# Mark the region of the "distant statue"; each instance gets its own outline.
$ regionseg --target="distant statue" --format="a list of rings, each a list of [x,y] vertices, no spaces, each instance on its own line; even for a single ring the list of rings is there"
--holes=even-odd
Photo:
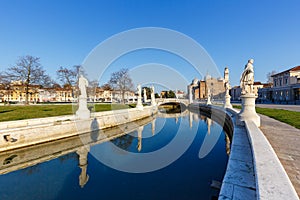
[[[80,97],[87,98],[87,95],[86,88],[88,85],[88,80],[82,75],[80,75],[78,84],[80,91]]]
[[[207,96],[207,100],[206,104],[209,105],[211,104],[211,94],[212,96],[211,91],[212,90],[208,89],[207,94],[208,98]]]
[[[136,108],[140,109],[138,110],[143,110],[142,100],[140,99],[142,98],[141,95],[142,97],[141,92],[142,94],[141,90],[141,86],[142,85],[138,84],[137,89],[138,95]]]
[[[152,106],[156,106],[155,95],[154,90],[154,86],[152,86],[150,87],[151,95],[151,104]]]
[[[147,97],[146,88],[143,89],[144,95],[144,102],[148,101],[147,100]]]
[[[253,87],[254,81],[254,73],[253,64],[254,60],[252,59],[250,59],[246,65],[241,77],[240,82],[240,86],[242,90],[241,94],[254,93]]]

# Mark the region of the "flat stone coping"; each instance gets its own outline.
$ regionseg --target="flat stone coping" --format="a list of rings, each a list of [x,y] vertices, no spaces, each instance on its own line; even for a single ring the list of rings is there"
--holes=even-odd
[[[254,169],[252,152],[249,140],[244,126],[234,126],[234,130],[233,134],[231,147],[230,154],[225,175],[222,184],[221,190],[219,196],[219,200],[228,199],[239,199],[243,200],[250,199],[256,199],[256,185]],[[232,119],[235,123],[236,117],[235,112],[232,112]]]
[[[268,199],[272,200],[280,199],[299,200],[296,192],[288,176],[272,147],[264,135],[254,122],[252,121],[245,120],[245,127],[240,126],[235,128],[231,152],[225,176],[223,182],[220,194],[219,199]],[[238,114],[238,111],[234,109],[227,109],[234,113]],[[250,165],[249,154],[252,158],[253,166]],[[247,139],[250,144],[250,149],[247,143]],[[253,177],[255,181],[255,186],[253,183]],[[253,169],[254,175],[251,176]]]

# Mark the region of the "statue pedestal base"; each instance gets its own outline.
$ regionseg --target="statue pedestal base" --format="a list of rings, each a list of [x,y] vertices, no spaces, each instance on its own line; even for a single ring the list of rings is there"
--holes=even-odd
[[[211,101],[210,98],[208,98],[206,104],[207,105],[211,105]]]
[[[228,94],[225,95],[225,99],[224,106],[222,107],[227,108],[232,108],[232,106],[230,100],[231,96]]]
[[[87,107],[87,98],[83,97],[79,97],[79,107],[77,111],[76,110],[76,115],[78,119],[90,119],[90,111]]]
[[[259,127],[260,125],[260,118],[257,114],[255,108],[255,99],[258,97],[254,94],[244,94],[246,95],[241,95],[242,103],[242,108],[239,114],[238,113],[238,117],[240,121],[251,120]]]
[[[142,102],[140,97],[139,96],[137,103],[136,108],[140,110],[143,110],[143,107]]]
[[[151,100],[151,106],[156,106],[157,105],[155,100]]]

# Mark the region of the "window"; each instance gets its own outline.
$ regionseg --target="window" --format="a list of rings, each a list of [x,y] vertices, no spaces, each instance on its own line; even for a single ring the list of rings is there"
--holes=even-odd
[[[288,79],[286,77],[285,79],[285,83],[287,86],[288,82]]]
[[[277,82],[277,80],[274,80],[274,85],[276,88]]]
[[[282,86],[282,79],[280,79],[279,82],[279,86]]]

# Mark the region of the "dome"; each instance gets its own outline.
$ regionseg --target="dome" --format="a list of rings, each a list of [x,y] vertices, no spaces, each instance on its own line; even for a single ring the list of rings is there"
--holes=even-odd
[[[198,84],[199,80],[196,78],[194,78],[192,84],[194,85]]]

